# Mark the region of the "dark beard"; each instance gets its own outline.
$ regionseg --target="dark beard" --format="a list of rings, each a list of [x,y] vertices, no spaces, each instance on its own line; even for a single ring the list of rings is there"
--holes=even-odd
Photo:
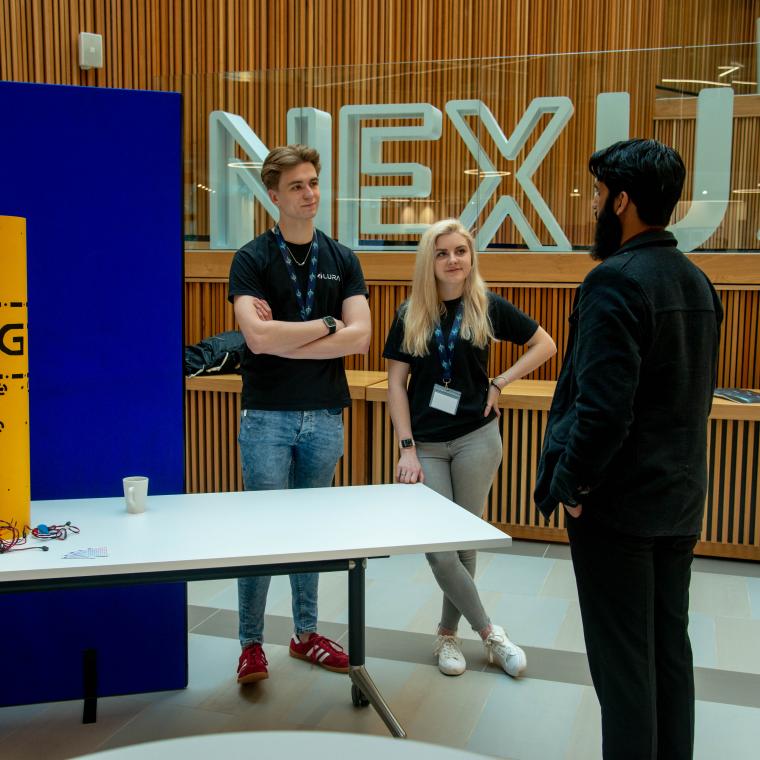
[[[622,225],[620,220],[613,210],[614,196],[610,193],[602,209],[597,215],[594,243],[590,250],[591,259],[602,261],[614,254],[622,245]]]

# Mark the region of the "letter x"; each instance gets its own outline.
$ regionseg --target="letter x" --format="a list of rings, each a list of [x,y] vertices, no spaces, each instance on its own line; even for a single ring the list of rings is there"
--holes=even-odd
[[[513,197],[502,195],[476,235],[476,244],[479,250],[485,250],[506,218],[510,217],[530,249],[538,251],[571,250],[571,244],[532,180],[533,175],[573,114],[573,103],[566,97],[543,97],[532,100],[511,136],[507,139],[488,107],[481,100],[451,100],[446,105],[446,111],[481,171],[495,173],[496,168],[464,117],[478,116],[503,157],[514,162],[544,114],[553,114],[551,119],[524,161],[517,169],[514,176],[533,205],[555,244],[543,246]],[[500,177],[486,174],[459,217],[466,227],[473,227],[500,183]]]

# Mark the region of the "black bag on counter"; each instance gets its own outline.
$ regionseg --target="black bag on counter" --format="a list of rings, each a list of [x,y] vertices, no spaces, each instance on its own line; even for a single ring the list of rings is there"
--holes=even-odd
[[[185,375],[189,377],[204,374],[217,374],[238,372],[245,345],[245,341],[240,331],[228,331],[204,339],[195,345],[185,346],[184,353],[184,367]]]

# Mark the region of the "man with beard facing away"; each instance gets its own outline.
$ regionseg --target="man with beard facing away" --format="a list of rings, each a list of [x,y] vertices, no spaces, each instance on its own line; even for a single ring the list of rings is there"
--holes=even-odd
[[[677,249],[675,237],[665,229],[682,190],[686,170],[678,153],[657,141],[637,139],[619,142],[592,155],[588,165],[594,181],[595,242],[590,255],[601,263],[588,274],[576,293],[566,353],[549,416],[534,497],[547,519],[560,504],[564,505],[590,669],[601,708],[604,758],[692,758],[694,727],[694,692],[691,648],[688,633],[688,596],[693,549],[701,528],[706,491],[706,428],[715,383],[722,305],[708,278]]]

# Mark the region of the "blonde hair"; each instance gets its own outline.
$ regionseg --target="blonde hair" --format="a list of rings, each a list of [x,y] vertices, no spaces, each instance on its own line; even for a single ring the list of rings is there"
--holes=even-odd
[[[478,271],[477,257],[472,236],[458,219],[446,219],[433,223],[421,237],[416,256],[411,295],[407,302],[403,315],[404,325],[404,337],[401,348],[405,353],[419,357],[427,355],[429,342],[435,328],[439,324],[443,306],[439,297],[434,270],[436,244],[439,237],[451,233],[458,233],[465,238],[471,254],[471,270],[465,282],[462,298],[463,314],[461,337],[480,348],[485,347],[489,339],[493,338],[493,331],[488,315],[488,300],[486,286]]]
[[[303,163],[312,163],[318,176],[321,169],[319,153],[313,148],[298,143],[274,148],[266,157],[261,168],[261,179],[267,190],[277,190],[281,174],[285,171]]]

